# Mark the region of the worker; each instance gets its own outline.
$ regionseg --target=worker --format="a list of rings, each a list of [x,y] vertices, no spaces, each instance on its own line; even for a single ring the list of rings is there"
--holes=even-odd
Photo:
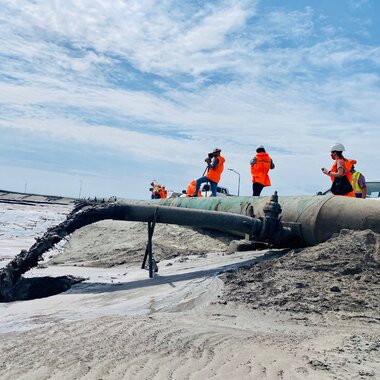
[[[355,197],[357,198],[361,198],[365,199],[367,195],[367,187],[365,178],[363,174],[355,170],[355,165],[352,165],[351,171],[352,179],[352,186],[355,193]]]
[[[351,197],[356,197],[352,187],[352,178],[351,171],[352,165],[357,161],[346,159],[343,155],[343,151],[345,151],[344,145],[340,143],[334,143],[330,150],[331,158],[335,161],[331,169],[322,168],[323,173],[330,176],[332,182],[331,192],[335,195],[341,195]]]
[[[187,188],[186,195],[186,197],[191,197],[195,194],[196,184],[196,180],[192,180],[189,184]],[[201,193],[202,192],[198,191],[198,197],[202,197]]]
[[[161,186],[153,181],[152,180],[151,185],[150,183],[151,187],[149,190],[151,191],[151,199],[159,199],[160,197],[159,191]]]
[[[263,145],[259,145],[256,149],[256,156],[250,161],[252,178],[252,186],[253,196],[260,196],[262,189],[267,186],[271,186],[270,179],[268,173],[270,169],[274,169],[275,166],[270,156],[267,154]]]
[[[221,155],[221,149],[215,148],[211,154],[210,152],[205,160],[207,166],[204,175],[196,181],[196,188],[194,193],[191,197],[197,197],[200,187],[202,183],[209,182],[211,189],[212,197],[216,197],[217,191],[217,184],[219,183],[224,167],[225,159]]]
[[[167,198],[167,191],[165,187],[166,186],[161,186],[158,193],[159,193],[160,198]]]

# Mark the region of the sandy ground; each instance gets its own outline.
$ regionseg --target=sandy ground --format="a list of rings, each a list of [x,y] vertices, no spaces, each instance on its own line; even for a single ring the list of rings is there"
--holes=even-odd
[[[380,379],[379,276],[379,237],[369,232],[355,233],[347,231],[324,245],[297,251],[251,251],[226,254],[230,237],[215,236],[210,237],[193,230],[175,226],[158,226],[153,243],[159,263],[159,275],[152,280],[140,266],[147,232],[143,224],[106,221],[83,229],[72,235],[65,246],[47,254],[43,265],[29,272],[28,276],[73,274],[88,277],[87,281],[62,294],[44,299],[0,304],[0,379],[7,379],[303,379]]]

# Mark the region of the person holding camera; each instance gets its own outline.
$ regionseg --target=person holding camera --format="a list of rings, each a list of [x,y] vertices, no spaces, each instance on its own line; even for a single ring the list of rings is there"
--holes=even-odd
[[[225,159],[221,155],[221,149],[215,148],[211,154],[210,152],[205,160],[206,164],[207,162],[207,167],[203,176],[199,178],[196,182],[196,186],[195,191],[193,197],[197,197],[200,187],[202,183],[209,182],[211,189],[212,197],[216,197],[217,193],[217,185],[220,181],[221,175],[224,169],[224,165]]]

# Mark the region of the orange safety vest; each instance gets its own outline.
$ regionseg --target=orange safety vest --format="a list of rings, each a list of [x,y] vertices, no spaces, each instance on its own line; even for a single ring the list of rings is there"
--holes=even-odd
[[[212,168],[211,167],[206,175],[206,177],[211,181],[217,183],[219,183],[221,175],[224,169],[224,165],[225,159],[221,156],[218,157],[218,164],[215,169]]]
[[[159,191],[160,198],[167,198],[167,190],[162,188],[160,188]]]
[[[196,187],[196,181],[194,180],[192,180],[189,184],[187,188],[187,192],[186,197],[190,197],[190,196],[194,195]],[[198,191],[198,197],[202,197],[201,193],[202,192]]]
[[[345,169],[345,174],[352,185],[352,175],[350,171],[352,167],[356,162],[355,160],[342,159],[344,163]],[[337,160],[336,159],[331,169],[331,171],[336,173],[337,171]],[[344,196],[351,197],[355,197],[355,193],[356,192],[352,191],[348,193],[343,195]],[[331,181],[333,182],[335,178],[335,177],[330,175]]]
[[[256,154],[256,163],[252,165],[251,166],[252,182],[259,183],[263,185],[264,186],[271,186],[270,178],[269,177],[268,173],[270,169],[271,165],[271,159],[269,155],[265,152],[261,152]]]

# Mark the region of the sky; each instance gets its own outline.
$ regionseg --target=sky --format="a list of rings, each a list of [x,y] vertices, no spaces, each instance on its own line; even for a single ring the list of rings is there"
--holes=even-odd
[[[280,195],[312,194],[330,187],[329,178],[321,173],[321,167],[331,167],[330,148],[337,141],[346,146],[345,157],[358,160],[356,168],[369,179],[379,179],[380,99],[380,0],[212,0],[112,0],[0,0],[0,188],[15,191],[81,197],[117,197],[143,199],[150,198],[149,185],[153,179],[174,191],[185,189],[190,181],[202,176],[208,151],[220,148],[226,161],[220,184],[236,194],[240,174],[240,195],[251,195],[250,159],[254,156],[257,145],[263,144],[277,166],[270,173],[272,186],[264,189],[261,195],[269,195],[277,190]]]

